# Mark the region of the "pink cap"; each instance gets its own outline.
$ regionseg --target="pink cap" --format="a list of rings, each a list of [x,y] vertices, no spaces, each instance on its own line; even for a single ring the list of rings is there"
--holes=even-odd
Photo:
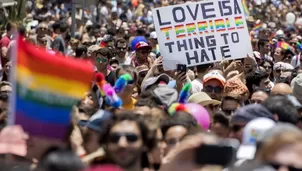
[[[0,133],[0,154],[12,154],[20,156],[25,156],[27,152],[26,140],[28,139],[28,135],[24,132],[21,126],[17,125],[12,125],[14,126],[6,126]]]

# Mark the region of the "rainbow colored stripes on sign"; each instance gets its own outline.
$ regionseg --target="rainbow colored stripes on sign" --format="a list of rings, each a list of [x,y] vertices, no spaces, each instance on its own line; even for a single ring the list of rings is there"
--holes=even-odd
[[[207,29],[208,26],[206,21],[202,21],[204,22],[198,22],[198,30],[200,33],[205,32],[207,33],[208,32]]]
[[[196,31],[195,33],[196,28],[195,23],[189,23],[191,24],[186,24],[186,26],[187,34],[191,36],[191,34],[192,34],[196,35]]]
[[[11,120],[13,124],[21,125],[26,132],[33,136],[44,137],[58,139],[65,139],[71,122],[71,118],[70,114],[72,106],[80,99],[82,98],[85,92],[89,91],[90,86],[93,75],[92,65],[86,62],[60,56],[55,56],[48,53],[44,50],[38,49],[34,46],[25,42],[19,37],[17,45],[15,62],[13,62],[13,74],[12,81],[14,89],[14,92],[12,100],[12,110],[14,114],[12,120]]]
[[[176,26],[175,27],[176,37],[178,38],[182,38],[186,37],[185,32],[186,34],[186,30],[185,30],[183,25],[178,25]]]
[[[225,24],[223,19],[219,19],[221,20],[215,20],[215,23],[216,29],[218,32],[227,30],[225,28]]]
[[[241,16],[237,17],[235,17],[235,22],[237,29],[241,29],[245,27],[241,25],[245,24],[244,23],[243,20]]]
[[[164,32],[166,37],[166,40],[170,40],[170,36],[169,31],[170,29],[171,31],[172,27],[167,27],[159,29]]]

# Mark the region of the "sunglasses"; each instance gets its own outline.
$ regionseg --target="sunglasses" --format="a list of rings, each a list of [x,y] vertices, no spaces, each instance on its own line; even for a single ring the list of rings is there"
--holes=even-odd
[[[115,48],[120,51],[124,51],[128,49],[127,48],[119,47]]]
[[[206,92],[213,92],[213,89],[215,93],[221,93],[222,91],[222,87],[218,86],[208,86],[210,85],[204,87],[204,88]]]
[[[274,169],[279,170],[280,167],[285,167],[289,170],[287,171],[302,171],[302,168],[297,168],[293,166],[288,165],[284,165],[276,163],[270,163],[269,165],[273,167]]]
[[[271,66],[267,66],[269,65],[265,66],[264,64],[263,68],[267,69],[271,69]]]
[[[127,141],[127,142],[132,143],[136,142],[136,140],[137,142],[139,138],[136,134],[132,133],[112,133],[109,137],[109,142],[112,143],[113,143],[117,144],[119,141],[121,137],[125,137]]]
[[[105,58],[101,58],[97,57],[96,60],[97,63],[106,63],[108,60]]]

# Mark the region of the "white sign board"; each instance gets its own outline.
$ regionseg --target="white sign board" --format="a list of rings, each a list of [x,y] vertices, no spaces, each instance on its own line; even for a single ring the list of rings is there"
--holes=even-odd
[[[220,61],[223,59],[227,60],[247,57],[247,55],[252,56],[253,53],[247,26],[241,0],[206,0],[201,2],[191,3],[187,3],[179,5],[163,7],[153,9],[153,16],[161,53],[164,59],[163,64],[165,70],[171,70],[176,69],[176,64],[185,64],[188,66],[192,66]]]

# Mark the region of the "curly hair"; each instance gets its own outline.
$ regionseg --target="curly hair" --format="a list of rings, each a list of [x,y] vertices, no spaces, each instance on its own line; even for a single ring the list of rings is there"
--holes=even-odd
[[[113,56],[113,53],[115,53],[111,50],[113,49],[107,48],[102,48],[97,52],[103,56],[106,56],[109,61]]]

